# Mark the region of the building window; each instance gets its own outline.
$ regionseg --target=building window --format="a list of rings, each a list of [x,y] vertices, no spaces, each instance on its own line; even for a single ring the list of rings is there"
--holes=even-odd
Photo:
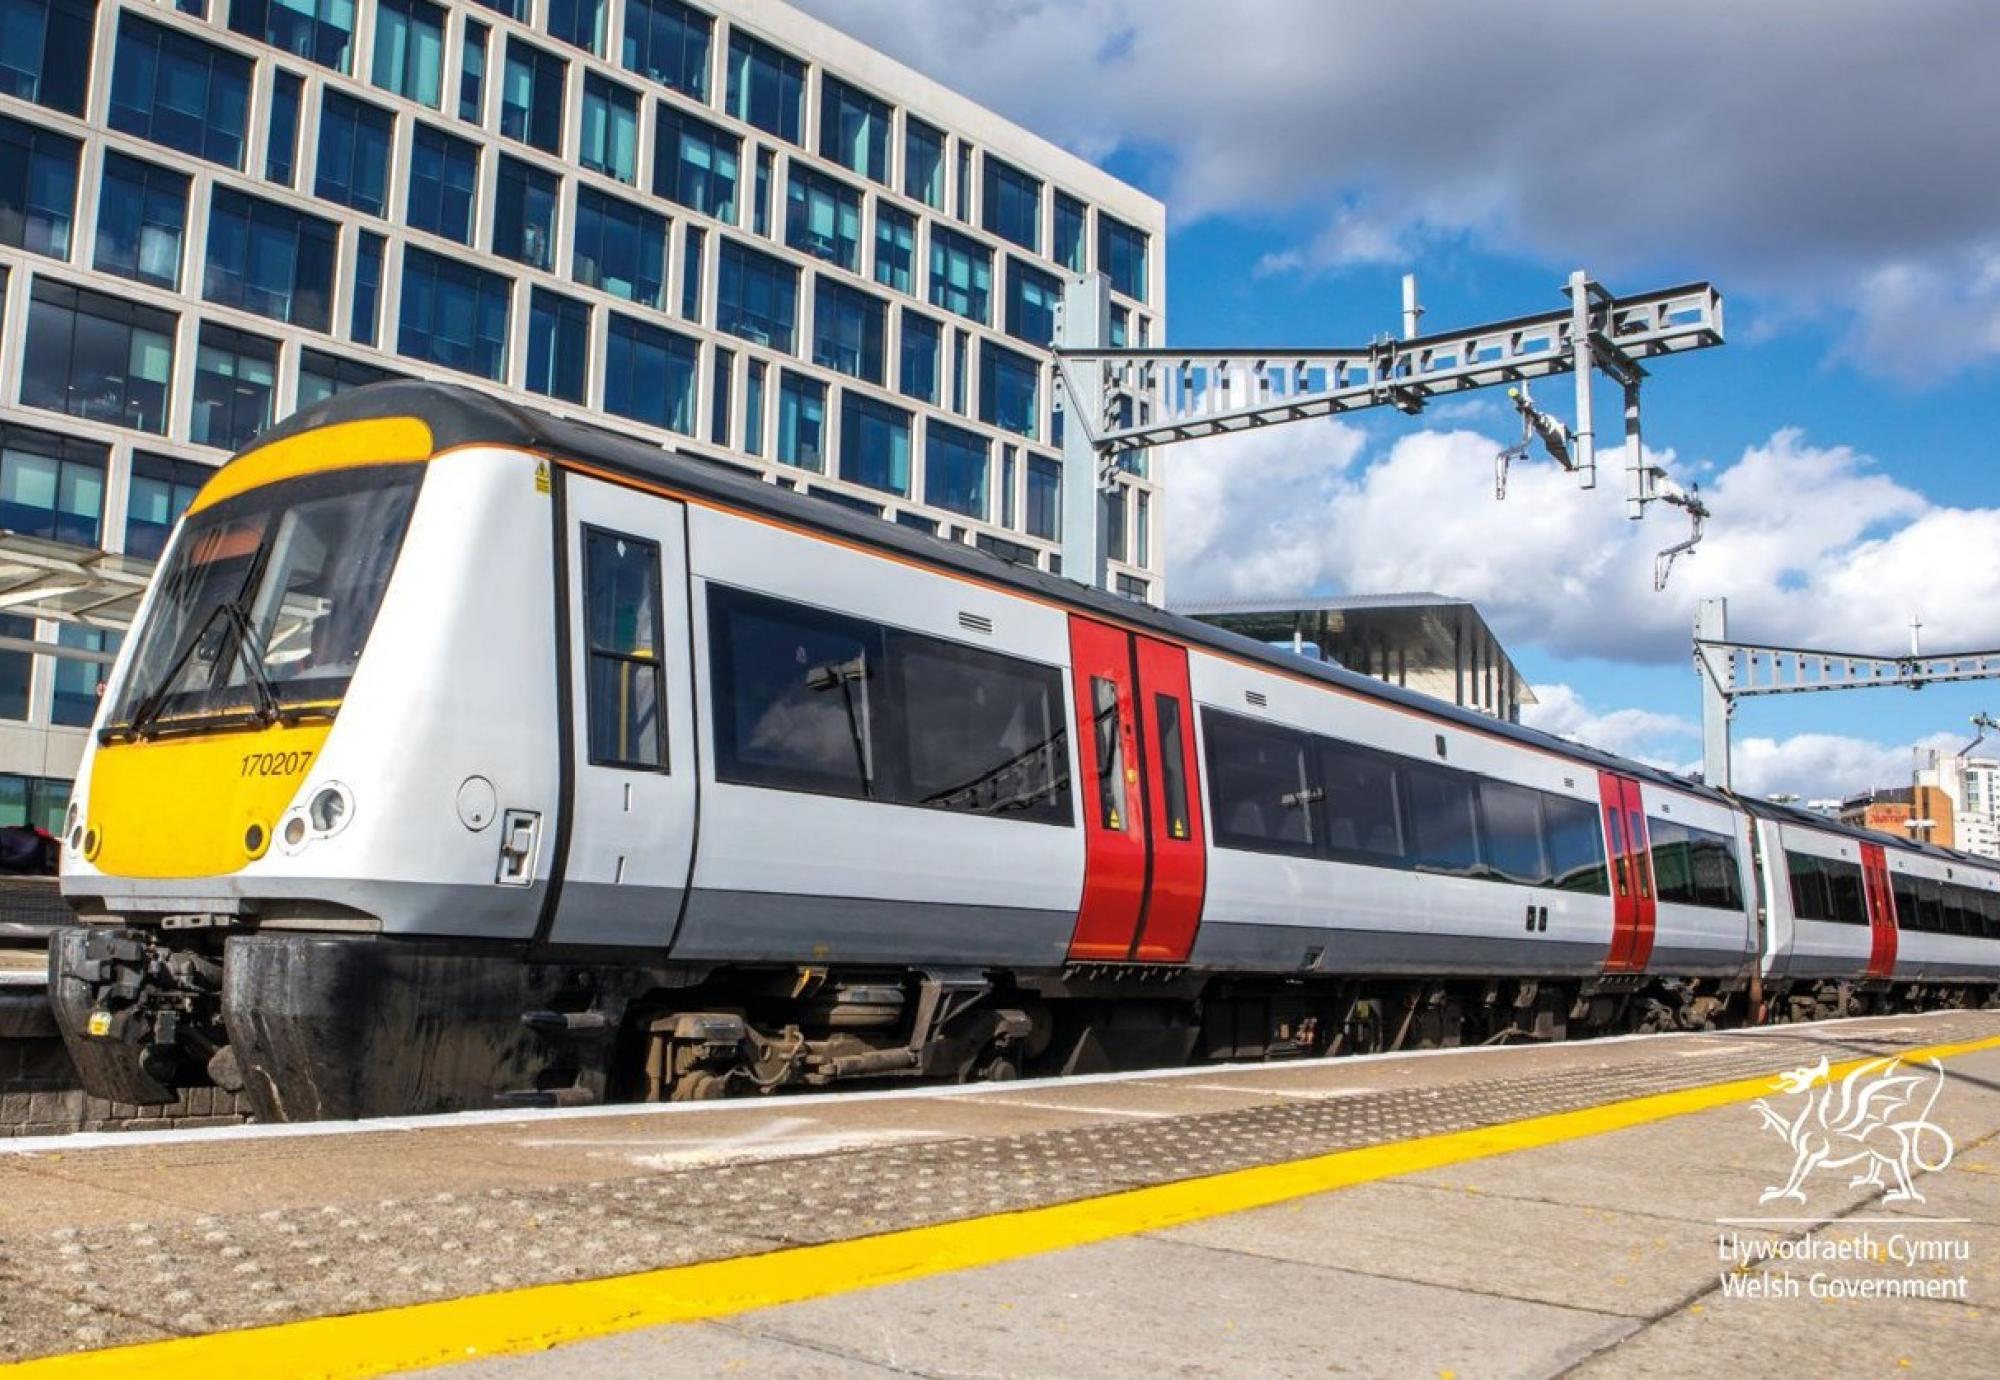
[[[604,408],[607,412],[692,436],[694,432],[696,377],[699,350],[695,341],[687,337],[613,312],[607,337]]]
[[[860,268],[860,192],[797,163],[792,166],[788,183],[786,241],[789,246],[858,273]]]
[[[1099,231],[1098,262],[1102,271],[1106,273],[1114,290],[1133,299],[1143,302],[1147,300],[1147,234],[1100,212],[1098,218]]]
[[[0,719],[25,722],[29,717],[35,655],[29,651],[0,650]],[[34,619],[12,614],[0,614],[0,636],[31,642],[36,641],[36,625]],[[5,788],[17,778],[0,777],[0,822],[11,822],[11,803]]]
[[[782,373],[778,399],[778,429],[776,457],[781,463],[816,472],[824,471],[825,386],[817,381],[787,370]]]
[[[1027,459],[1025,529],[1029,535],[1055,541],[1060,538],[1061,488],[1061,464],[1053,458],[1030,454]]]
[[[1007,262],[1007,299],[1005,327],[1008,333],[1033,346],[1046,347],[1054,340],[1056,311],[1061,299],[1062,287],[1060,280],[1010,256]]]
[[[483,123],[484,80],[487,58],[488,26],[468,17],[464,23],[461,57],[459,103],[459,119],[478,125]]]
[[[931,303],[983,324],[988,321],[991,268],[991,251],[973,240],[940,226],[932,225],[930,234],[931,242],[929,299]]]
[[[821,75],[820,155],[886,186],[889,178],[889,144],[892,122],[891,106],[829,75]]]
[[[201,326],[197,358],[191,436],[195,442],[233,451],[240,450],[272,420],[277,354],[277,342],[211,324]]]
[[[987,514],[988,443],[975,433],[931,419],[926,426],[925,483],[924,500],[929,505],[984,520]]]
[[[588,368],[590,309],[588,305],[536,286],[532,291],[529,321],[526,387],[531,391],[576,404],[584,403]]]
[[[208,300],[314,330],[328,330],[338,233],[334,223],[217,186],[213,190],[202,295]]]
[[[769,149],[758,149],[756,157],[756,163],[753,214],[753,233],[762,236],[769,236],[771,232],[771,218],[770,211],[774,170],[774,155]]]
[[[355,19],[355,0],[229,0],[228,27],[233,31],[261,41],[293,55],[343,73],[349,72]]]
[[[968,372],[971,349],[971,334],[962,328],[955,328],[953,332],[954,342],[951,361],[950,407],[954,411],[966,416],[969,410],[968,393]]]
[[[83,116],[91,61],[96,12],[95,0],[0,0],[0,92],[76,116]]]
[[[103,688],[112,667],[107,663],[65,657],[57,659],[52,680],[51,723],[58,726],[88,727],[95,718]],[[63,622],[57,626],[57,644],[72,649],[115,654],[122,641],[118,632]]]
[[[734,364],[734,352],[717,346],[714,351],[711,372],[710,440],[717,445],[727,446],[730,438],[731,398]]]
[[[411,246],[404,249],[398,350],[401,354],[496,381],[505,377],[507,325],[510,281],[502,275],[478,269],[460,259],[448,258]]]
[[[371,80],[375,86],[431,107],[438,107],[442,92],[444,9],[425,0],[376,0]]]
[[[478,4],[485,8],[525,24],[530,22],[530,0],[473,0]]]
[[[706,235],[702,229],[688,225],[684,231],[683,273],[681,315],[689,321],[699,322],[702,317],[704,251]]]
[[[10,423],[0,423],[0,527],[18,534],[85,547],[98,547],[109,447]]]
[[[1143,566],[1150,563],[1150,499],[1146,491],[1137,491],[1135,495],[1135,521],[1134,534],[1135,540],[1134,563]]]
[[[479,150],[475,144],[420,123],[415,128],[412,139],[409,196],[406,217],[409,226],[471,245],[473,206],[477,194]]]
[[[789,354],[794,348],[798,270],[788,263],[725,238],[720,246],[716,324],[718,329]]]
[[[683,112],[670,102],[660,101],[657,106],[654,181],[653,192],[718,220],[734,222],[740,140],[734,135]]]
[[[377,340],[385,242],[381,235],[362,230],[358,236],[355,263],[355,282],[350,322],[350,338],[357,343],[372,346]]]
[[[762,456],[764,443],[764,408],[766,365],[762,361],[751,359],[746,363],[746,378],[743,403],[743,449],[751,456]]]
[[[941,332],[938,322],[905,309],[901,315],[901,367],[900,390],[904,395],[931,404],[938,403]]]
[[[1039,251],[1040,212],[1042,185],[1039,180],[988,154],[984,161],[983,225],[988,230],[1032,251]]]
[[[590,761],[594,764],[646,770],[662,770],[667,764],[661,719],[663,651],[660,551],[654,542],[586,527],[584,550],[584,616],[587,652],[587,710]]]
[[[665,218],[586,187],[577,193],[573,272],[575,281],[643,305],[660,308],[662,299],[666,226]]]
[[[124,553],[137,558],[154,559],[162,554],[173,529],[213,470],[201,464],[145,452],[133,453],[127,505]]]
[[[972,161],[973,155],[971,145],[960,137],[956,142],[955,213],[958,220],[969,224],[971,219]]]
[[[905,157],[903,188],[905,194],[936,210],[943,211],[945,203],[945,137],[942,132],[914,117],[906,120]]]
[[[273,71],[266,154],[265,179],[287,187],[293,185],[298,145],[298,128],[303,82],[297,74],[277,69]]]
[[[547,27],[552,36],[599,56],[604,56],[607,16],[606,0],[549,0]]]
[[[912,216],[878,201],[876,212],[876,241],[874,273],[876,281],[899,291],[908,293],[913,291],[915,224]]]
[[[376,216],[386,216],[389,160],[395,119],[390,112],[327,89],[322,95],[315,191],[318,196]]]
[[[1121,485],[1114,485],[1099,495],[1105,518],[1105,536],[1106,556],[1112,560],[1123,561],[1127,560],[1127,488]]]
[[[303,410],[347,390],[398,377],[389,371],[342,357],[305,348],[301,351],[297,388],[297,410]]]
[[[555,220],[561,180],[555,175],[503,155],[500,159],[494,218],[493,249],[496,254],[545,270],[554,268]]]
[[[167,288],[180,287],[180,248],[188,216],[188,177],[106,150],[102,188],[98,194],[98,270]]]
[[[986,340],[980,344],[980,416],[982,421],[1033,439],[1038,435],[1038,411],[1037,402],[1040,368],[1035,361]]]
[[[732,28],[729,45],[726,108],[733,117],[798,145],[801,141],[805,87],[805,63],[738,30]]]
[[[883,383],[886,306],[879,299],[823,276],[816,277],[813,323],[813,362],[877,384]]]
[[[910,493],[911,413],[853,392],[845,392],[842,399],[840,475],[843,480],[904,496]]]
[[[674,0],[625,0],[621,60],[626,69],[660,82],[705,103],[708,99],[712,18]]]
[[[636,151],[638,100],[636,93],[589,72],[585,77],[578,162],[585,168],[630,184],[636,184]]]
[[[1017,527],[1017,498],[1019,458],[1018,447],[1004,443],[1001,448],[1001,463],[999,487],[1000,507],[999,526],[1011,529]]]
[[[563,59],[529,45],[513,34],[508,36],[501,100],[501,134],[553,154],[561,151],[564,90],[567,64]]]
[[[74,139],[0,115],[0,243],[65,260],[70,248],[80,144]]]
[[[25,349],[21,362],[23,404],[159,434],[165,433],[175,320],[171,313],[56,282],[39,279],[33,284]]]
[[[73,782],[69,780],[9,775],[0,776],[0,823],[36,827],[53,834],[60,833]]]
[[[1080,273],[1085,271],[1085,205],[1073,198],[1058,191],[1054,198],[1054,259],[1070,270]]]
[[[124,11],[120,15],[110,103],[110,125],[116,130],[234,168],[242,168],[252,61]]]

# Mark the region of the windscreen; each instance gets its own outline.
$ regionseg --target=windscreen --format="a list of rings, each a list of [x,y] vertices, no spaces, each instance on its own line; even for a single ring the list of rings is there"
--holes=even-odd
[[[403,540],[421,476],[421,466],[364,467],[288,480],[253,490],[191,515],[164,569],[129,671],[104,730],[108,736],[135,735],[329,714],[337,707],[361,657]]]

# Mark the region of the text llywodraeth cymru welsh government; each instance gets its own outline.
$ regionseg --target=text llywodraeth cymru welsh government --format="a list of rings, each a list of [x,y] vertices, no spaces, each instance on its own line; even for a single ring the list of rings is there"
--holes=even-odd
[[[1784,1239],[1747,1236],[1730,1229],[1718,1233],[1718,1259],[1728,1266],[1720,1276],[1720,1289],[1725,1298],[1762,1299],[1914,1299],[1969,1300],[1967,1275],[1951,1272],[1972,1258],[1969,1240],[1927,1237],[1900,1231],[1880,1233],[1867,1229],[1852,1237],[1825,1238],[1815,1235]]]

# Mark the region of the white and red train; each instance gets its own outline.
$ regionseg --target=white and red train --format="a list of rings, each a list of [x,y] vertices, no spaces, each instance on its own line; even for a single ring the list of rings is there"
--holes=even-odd
[[[217,473],[183,520],[107,688],[65,827],[64,891],[88,923],[54,941],[50,991],[85,1083],[100,1096],[153,1102],[205,1081],[246,1090],[263,1117],[347,1116],[520,1102],[679,1097],[888,1077],[973,1077],[1677,1026],[1990,1000],[2000,977],[2000,869],[1747,801],[779,490],[722,464],[664,452],[450,386],[392,382],[340,395],[294,418]]]

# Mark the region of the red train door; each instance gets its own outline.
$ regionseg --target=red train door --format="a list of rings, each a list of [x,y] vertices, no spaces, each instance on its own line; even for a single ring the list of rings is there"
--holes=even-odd
[[[1606,963],[1606,972],[1643,972],[1649,963],[1653,947],[1657,910],[1648,834],[1638,781],[1600,771],[1600,795],[1606,831],[1614,912],[1614,932]]]
[[[1070,957],[1081,960],[1183,962],[1189,958],[1202,904],[1205,868],[1192,709],[1185,649],[1075,616],[1070,624],[1086,851],[1085,881]]]
[[[1885,849],[1880,844],[1862,843],[1861,850],[1868,912],[1871,930],[1871,954],[1866,974],[1870,978],[1887,979],[1893,975],[1898,945],[1898,927],[1892,888],[1887,867]]]

